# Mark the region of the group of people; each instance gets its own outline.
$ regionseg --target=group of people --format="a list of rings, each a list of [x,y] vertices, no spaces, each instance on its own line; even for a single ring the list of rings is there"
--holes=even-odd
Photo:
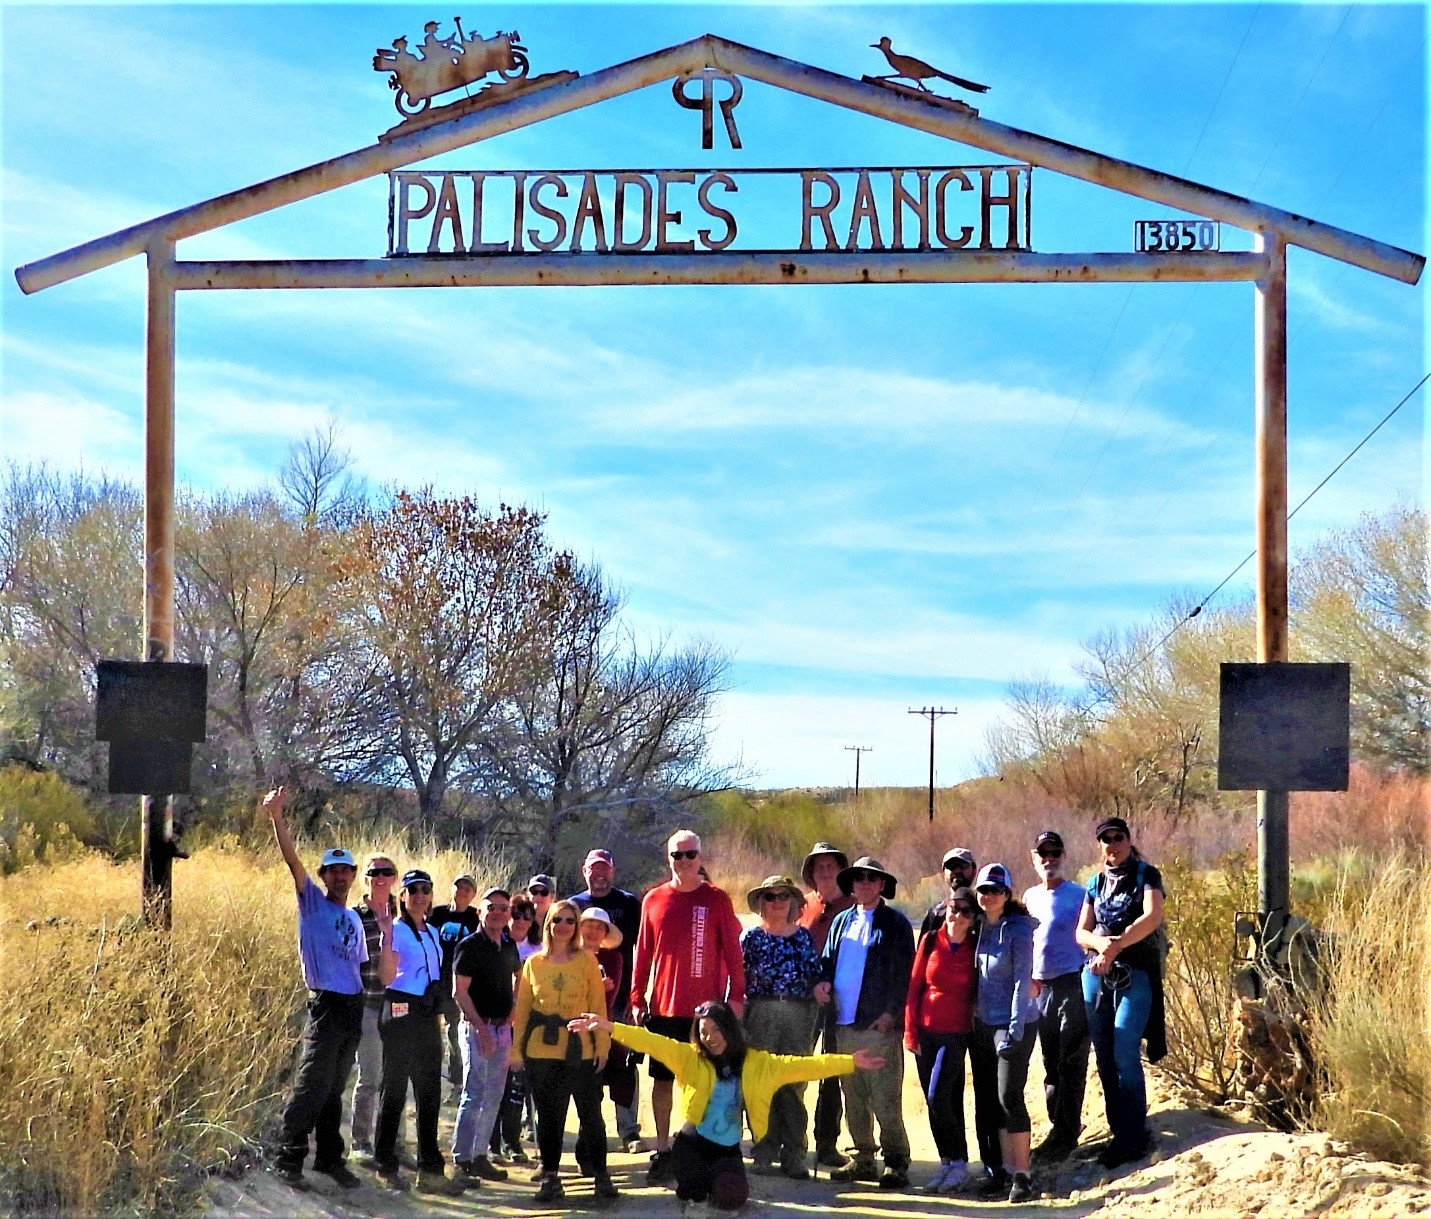
[[[617,887],[614,856],[594,848],[582,863],[587,889],[562,900],[550,875],[534,875],[521,893],[457,877],[449,905],[434,907],[432,877],[378,855],[367,860],[363,901],[347,906],[358,868],[346,850],[325,852],[315,885],[293,849],[280,788],[264,799],[298,894],[300,955],[311,996],[299,1070],[285,1111],[275,1171],[300,1188],[311,1135],[315,1170],[351,1187],[340,1123],[349,1070],[358,1062],[351,1138],[385,1184],[402,1186],[398,1149],[409,1088],[415,1100],[418,1190],[450,1194],[510,1175],[504,1166],[530,1163],[521,1145],[524,1112],[535,1118],[537,1202],[552,1203],[565,1196],[559,1170],[568,1109],[578,1112],[577,1166],[600,1198],[615,1198],[601,1100],[611,1094],[619,1144],[628,1154],[647,1151],[637,1120],[638,1063],[647,1058],[654,1140],[646,1183],[671,1183],[687,1211],[739,1207],[749,1194],[748,1173],[810,1176],[806,1083],[819,1080],[814,1117],[814,1160],[834,1180],[908,1188],[911,1155],[901,1107],[905,1049],[914,1054],[940,1164],[924,1191],[1032,1198],[1031,1163],[1063,1159],[1078,1145],[1089,1044],[1095,1053],[1112,1136],[1098,1158],[1111,1167],[1147,1154],[1141,1042],[1154,1062],[1161,1052],[1161,875],[1134,849],[1126,822],[1112,817],[1096,827],[1103,863],[1085,888],[1063,877],[1064,842],[1053,830],[1039,835],[1030,854],[1039,881],[1016,899],[1009,869],[956,847],[942,859],[949,894],[925,915],[918,933],[893,903],[899,881],[877,861],[817,842],[794,877],[773,875],[745,895],[754,923],[744,928],[729,895],[707,878],[698,834],[681,829],[667,841],[670,877],[641,897]],[[1050,1133],[1034,1150],[1023,1091],[1036,1040],[1042,1051]],[[437,1135],[444,1063],[459,1100],[448,1173]],[[971,1172],[962,1095],[968,1055],[980,1172]],[[746,1127],[754,1141],[748,1168],[740,1147]],[[843,1122],[853,1154],[838,1149]]]

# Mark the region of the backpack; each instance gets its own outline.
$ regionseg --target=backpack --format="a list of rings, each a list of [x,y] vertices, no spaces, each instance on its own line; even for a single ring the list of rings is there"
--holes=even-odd
[[[1166,915],[1155,931],[1143,941],[1153,946],[1157,951],[1160,968],[1165,966],[1170,944],[1166,929]],[[1096,903],[1098,896],[1099,882],[1104,870],[1100,869],[1089,880],[1086,887],[1089,900]],[[1138,858],[1135,880],[1135,887],[1146,891],[1146,861]]]

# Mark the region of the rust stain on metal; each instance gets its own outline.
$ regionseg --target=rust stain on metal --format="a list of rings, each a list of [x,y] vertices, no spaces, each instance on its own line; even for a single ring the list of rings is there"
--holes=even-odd
[[[438,107],[427,109],[403,120],[378,136],[379,143],[387,143],[399,137],[445,122],[449,122],[475,112],[541,89],[575,80],[579,75],[576,71],[564,70],[510,82],[491,82],[475,95]]]

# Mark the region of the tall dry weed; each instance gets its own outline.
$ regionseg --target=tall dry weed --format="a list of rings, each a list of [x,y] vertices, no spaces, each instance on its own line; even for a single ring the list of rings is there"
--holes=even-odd
[[[1316,1115],[1317,1125],[1375,1157],[1431,1167],[1431,1006],[1428,1002],[1427,979],[1431,963],[1431,928],[1426,897],[1431,891],[1431,864],[1424,850],[1399,849],[1378,861],[1376,868],[1344,867],[1322,911],[1321,924],[1329,937],[1326,959],[1328,984],[1313,1021],[1314,1045],[1327,1084]]]
[[[280,1108],[298,1037],[304,998],[296,947],[296,912],[291,881],[275,850],[253,852],[228,842],[202,849],[175,867],[174,928],[170,936],[139,926],[137,866],[118,866],[94,854],[55,866],[35,865],[0,881],[0,972],[7,980],[7,1000],[0,1018],[0,1201],[17,1213],[74,1214],[180,1211],[202,1175],[249,1158],[269,1133]],[[396,839],[353,845],[356,855],[383,850],[405,866],[424,866],[441,885],[465,870],[497,879],[500,866],[478,867],[455,851],[424,851]]]

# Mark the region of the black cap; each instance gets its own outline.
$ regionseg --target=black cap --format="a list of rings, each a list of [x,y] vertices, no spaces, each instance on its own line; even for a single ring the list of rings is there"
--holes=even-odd
[[[1095,838],[1100,838],[1106,832],[1110,830],[1120,830],[1131,839],[1131,831],[1127,823],[1122,817],[1108,817],[1100,822],[1095,829]]]
[[[418,883],[432,884],[432,879],[429,873],[421,869],[410,869],[402,875],[401,888],[406,889],[412,885]]]
[[[1057,832],[1050,830],[1045,830],[1037,836],[1034,846],[1035,852],[1041,847],[1045,845],[1051,845],[1056,847],[1061,850],[1064,849],[1064,843],[1061,837]]]

